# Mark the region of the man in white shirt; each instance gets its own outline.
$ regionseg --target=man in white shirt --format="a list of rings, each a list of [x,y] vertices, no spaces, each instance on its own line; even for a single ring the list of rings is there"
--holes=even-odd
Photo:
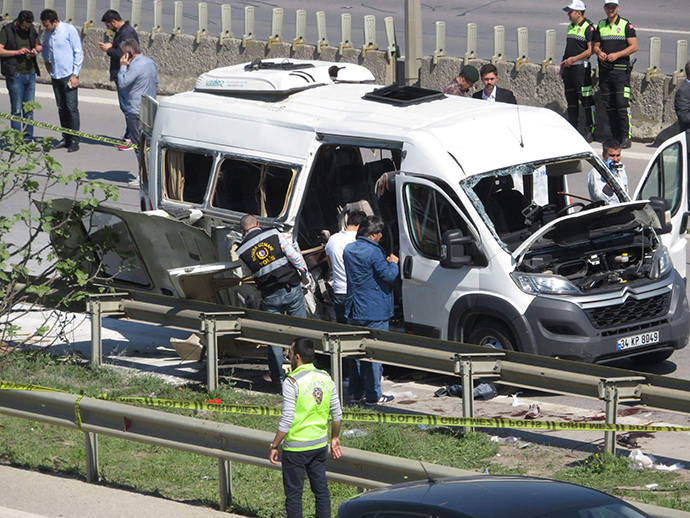
[[[362,221],[366,218],[366,214],[362,211],[352,211],[347,214],[346,221],[346,228],[330,237],[326,246],[325,251],[329,258],[332,267],[333,275],[333,288],[334,294],[332,298],[337,322],[342,323],[347,323],[347,319],[345,316],[345,302],[347,291],[347,284],[344,264],[343,261],[343,251],[348,244],[355,242],[357,231]]]
[[[481,80],[484,86],[484,89],[472,95],[474,99],[480,99],[495,102],[501,102],[511,104],[517,104],[516,98],[511,90],[501,88],[497,86],[498,74],[498,70],[496,66],[490,63],[481,66],[480,73]]]
[[[602,158],[618,183],[627,194],[628,191],[628,180],[624,165],[621,162],[621,143],[615,139],[608,139],[603,144],[603,149]],[[594,201],[603,201],[608,205],[617,204],[621,202],[611,185],[604,179],[595,167],[589,172],[588,181],[588,186],[590,198]]]

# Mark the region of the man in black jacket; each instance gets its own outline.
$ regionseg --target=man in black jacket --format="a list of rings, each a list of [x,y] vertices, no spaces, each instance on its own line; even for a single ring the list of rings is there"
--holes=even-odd
[[[690,60],[685,66],[686,79],[677,90],[675,97],[675,110],[678,118],[680,130],[681,132],[690,130]]]
[[[36,59],[36,54],[42,51],[42,47],[38,40],[38,35],[33,25],[34,19],[33,12],[26,10],[22,10],[15,21],[4,25],[0,31],[0,54],[2,75],[5,77],[10,99],[12,115],[33,119],[33,111],[24,112],[24,103],[34,101],[35,95],[36,76],[40,74]],[[11,121],[12,129],[25,132],[28,139],[33,138],[33,126]]]
[[[117,78],[120,67],[120,60],[123,54],[121,47],[126,40],[133,39],[139,43],[137,31],[130,25],[128,21],[123,21],[119,13],[114,10],[108,10],[103,15],[102,20],[108,30],[114,32],[113,43],[99,42],[100,47],[110,58],[110,80],[114,82],[117,88]],[[125,116],[125,123],[127,115],[127,103],[126,94],[118,89],[118,97],[120,108]],[[126,125],[124,139],[126,141],[131,142],[129,132]],[[125,146],[117,146],[121,150],[132,150],[132,148]]]
[[[480,73],[481,80],[484,85],[484,89],[475,93],[472,97],[476,99],[481,99],[494,102],[501,102],[511,104],[517,104],[516,98],[511,90],[506,89],[496,86],[498,75],[498,71],[496,66],[490,63],[481,66]]]

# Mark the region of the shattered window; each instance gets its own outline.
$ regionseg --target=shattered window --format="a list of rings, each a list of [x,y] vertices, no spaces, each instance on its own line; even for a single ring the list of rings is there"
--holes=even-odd
[[[603,205],[605,202],[593,199],[589,189],[589,183],[592,178],[605,178],[601,171],[605,167],[592,155],[587,156],[565,157],[558,160],[523,164],[483,174],[476,175],[461,181],[461,186],[493,234],[508,251],[514,250],[532,234],[541,227],[558,218],[575,213],[581,210]]]
[[[297,170],[281,166],[229,158],[222,160],[211,203],[213,207],[264,217],[278,217],[285,212]]]
[[[210,178],[213,164],[213,155],[177,149],[167,148],[164,152],[163,169],[164,175],[163,182],[165,199],[195,204],[202,204]]]

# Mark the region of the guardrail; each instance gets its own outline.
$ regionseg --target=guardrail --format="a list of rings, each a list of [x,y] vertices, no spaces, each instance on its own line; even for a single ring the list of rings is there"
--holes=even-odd
[[[342,397],[342,356],[356,355],[362,359],[461,377],[463,389],[463,417],[474,417],[472,389],[474,378],[489,378],[503,384],[598,399],[605,403],[606,424],[616,424],[618,402],[636,403],[667,411],[690,414],[690,381],[662,376],[511,351],[500,351],[478,346],[400,333],[351,326],[312,319],[304,319],[243,308],[233,308],[191,300],[174,298],[135,291],[121,293],[91,296],[87,304],[92,326],[92,364],[100,364],[102,352],[100,329],[103,317],[126,318],[135,321],[160,324],[202,333],[206,347],[208,368],[207,378],[208,390],[215,390],[218,385],[218,336],[230,336],[236,341],[288,347],[297,335],[313,339],[317,345],[317,351],[330,356],[332,375]],[[605,450],[615,452],[615,432],[605,432]]]
[[[226,510],[232,503],[232,461],[246,463],[270,469],[282,469],[268,461],[269,444],[273,439],[274,433],[138,407],[63,393],[32,391],[0,390],[0,413],[7,415],[83,431],[85,435],[87,482],[98,482],[98,434],[219,458],[219,486],[221,510]],[[427,479],[426,471],[431,477],[451,477],[477,474],[469,471],[424,462],[424,469],[420,462],[351,448],[343,448],[343,457],[337,460],[327,459],[327,475],[329,480],[368,489],[414,480]],[[75,407],[78,400],[80,423],[76,420]]]

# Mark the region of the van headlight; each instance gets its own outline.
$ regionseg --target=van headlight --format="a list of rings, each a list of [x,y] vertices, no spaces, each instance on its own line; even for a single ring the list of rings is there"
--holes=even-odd
[[[672,260],[666,247],[660,246],[654,254],[652,261],[652,267],[650,273],[650,279],[657,279],[665,277],[673,268]]]
[[[581,294],[580,290],[573,284],[563,277],[556,275],[537,275],[514,272],[510,275],[516,283],[524,292],[535,295],[542,294],[557,294],[561,295],[568,294]]]

